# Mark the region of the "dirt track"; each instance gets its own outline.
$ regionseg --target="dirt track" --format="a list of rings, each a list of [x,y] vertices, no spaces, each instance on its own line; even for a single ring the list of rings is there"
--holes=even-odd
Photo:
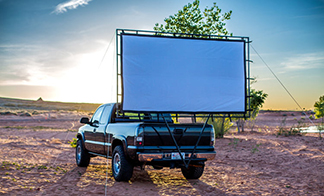
[[[57,113],[53,112],[49,119],[47,114],[39,114],[32,117],[9,116],[0,116],[0,158],[1,162],[0,173],[0,195],[105,195],[105,183],[107,195],[324,195],[324,140],[320,140],[317,134],[308,134],[304,136],[279,136],[275,135],[276,125],[269,123],[276,119],[282,119],[282,113],[275,117],[265,113],[260,115],[255,132],[248,131],[238,134],[227,134],[225,138],[216,140],[215,148],[218,156],[213,161],[207,162],[204,174],[199,180],[186,180],[179,169],[171,169],[154,170],[147,165],[145,171],[136,168],[132,178],[129,182],[115,182],[111,175],[111,166],[109,160],[108,169],[108,177],[106,178],[107,159],[101,158],[92,158],[89,168],[80,168],[76,166],[74,158],[74,150],[68,142],[76,135],[75,130],[81,125],[77,122],[83,114],[73,112]],[[301,118],[295,114],[293,118]]]

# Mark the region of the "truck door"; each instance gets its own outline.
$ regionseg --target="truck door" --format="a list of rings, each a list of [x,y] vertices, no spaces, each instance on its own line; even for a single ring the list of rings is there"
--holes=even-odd
[[[87,148],[90,152],[99,153],[103,151],[104,135],[104,128],[102,124],[100,121],[102,115],[105,107],[105,105],[101,106],[96,110],[96,111],[90,121],[90,123],[86,128],[84,132],[85,142],[86,150]]]
[[[107,126],[110,121],[111,116],[111,112],[113,109],[113,104],[108,104],[101,106],[97,109],[92,118],[90,121],[90,125],[89,126],[85,132],[85,139],[86,147],[89,151],[100,154],[105,155],[105,145],[110,145],[106,143],[105,142],[105,131]]]
[[[110,122],[110,118],[113,107],[113,104],[106,104],[101,115],[97,128],[94,134],[95,138],[94,137],[97,146],[96,147],[95,152],[96,150],[96,153],[105,155],[106,153],[105,149],[105,145],[109,145],[105,142],[107,136],[105,137],[106,134],[110,134],[108,133],[106,133],[106,129],[109,122]]]

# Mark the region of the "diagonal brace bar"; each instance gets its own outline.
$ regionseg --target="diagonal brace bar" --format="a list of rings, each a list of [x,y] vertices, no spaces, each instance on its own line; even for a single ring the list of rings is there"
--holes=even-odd
[[[198,139],[193,151],[192,152],[190,157],[186,166],[187,169],[189,165],[189,163],[190,163],[195,152],[199,143],[203,133],[206,127],[208,121],[211,115],[212,114],[209,114],[205,122],[201,131]]]
[[[187,169],[188,166],[185,161],[185,157],[182,156],[180,148],[177,143],[172,133],[171,134],[171,130],[167,121],[162,113],[161,114],[161,115],[167,127],[169,133],[172,138],[175,145],[177,149],[177,151],[178,151],[182,161],[183,161],[184,164]]]
[[[188,168],[189,165],[192,159],[193,155],[194,154],[201,139],[203,133],[206,127],[208,121],[211,115],[212,114],[209,114],[203,126],[198,139],[196,144],[194,148],[188,161],[188,163],[186,163],[185,158],[182,156],[181,151],[172,133],[171,134],[171,130],[168,123],[162,113],[161,115],[167,127],[169,133],[172,138],[174,143],[181,158],[181,159],[183,162],[186,168]]]

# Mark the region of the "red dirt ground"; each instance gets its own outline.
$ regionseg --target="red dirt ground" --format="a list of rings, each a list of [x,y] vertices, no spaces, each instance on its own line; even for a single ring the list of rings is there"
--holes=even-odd
[[[242,133],[236,133],[234,129],[223,138],[216,140],[215,148],[217,155],[215,159],[206,163],[205,172],[199,180],[186,180],[182,175],[180,169],[169,169],[155,170],[148,166],[143,171],[136,167],[132,179],[128,182],[116,182],[111,175],[111,166],[110,159],[107,167],[107,160],[99,157],[92,158],[90,166],[86,168],[78,168],[75,163],[75,149],[68,143],[75,136],[77,128],[81,126],[78,122],[81,116],[85,116],[89,113],[68,111],[47,111],[30,116],[0,115],[0,195],[104,195],[106,190],[107,195],[258,195],[324,195],[324,139],[320,139],[318,134],[295,135],[286,137],[276,134],[280,126],[292,127],[298,125],[298,119],[306,123],[300,112],[261,112],[256,121],[252,132],[251,125],[246,124],[246,131]],[[285,117],[286,121],[282,122]]]

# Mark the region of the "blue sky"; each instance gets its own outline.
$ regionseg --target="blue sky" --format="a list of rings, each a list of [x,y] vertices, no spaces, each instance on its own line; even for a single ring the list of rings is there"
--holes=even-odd
[[[79,102],[110,102],[115,100],[115,59],[114,55],[115,33],[116,28],[147,30],[152,30],[155,23],[163,23],[164,18],[174,14],[190,1],[178,0],[155,1],[151,0],[121,0],[117,1],[105,0],[53,0],[49,1],[39,0],[0,0],[0,96],[33,99],[41,97],[45,100]],[[304,109],[312,109],[314,103],[324,92],[324,0],[275,0],[271,1],[255,0],[219,0],[215,1],[223,12],[233,11],[231,20],[227,21],[227,29],[235,35],[250,37],[253,46],[282,81],[290,92]],[[254,62],[251,66],[251,76],[256,76],[258,81],[253,87],[264,91],[269,94],[263,109],[298,109],[296,105],[255,53],[251,49],[251,58]],[[202,10],[207,6],[211,7],[214,1],[208,0],[200,0],[200,6]],[[102,59],[109,44],[108,52],[100,65]]]

